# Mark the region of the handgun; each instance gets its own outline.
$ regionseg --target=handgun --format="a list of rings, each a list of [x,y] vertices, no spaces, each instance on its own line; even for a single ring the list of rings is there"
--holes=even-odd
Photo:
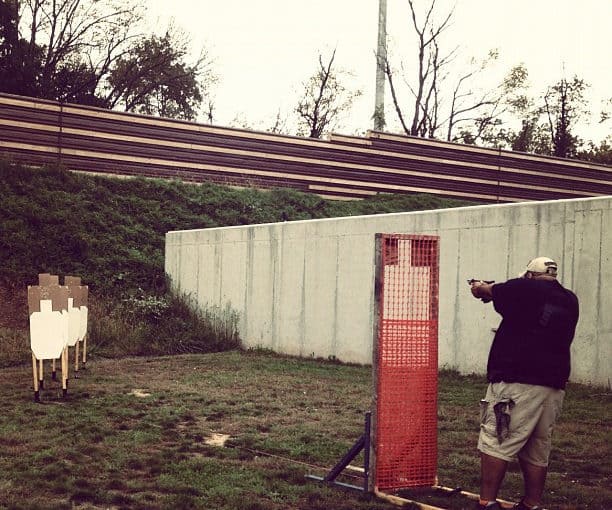
[[[488,280],[476,279],[472,278],[467,280],[468,285],[472,286],[473,284],[477,282],[481,282],[487,284],[492,284],[496,282],[493,280]],[[491,301],[491,299],[485,298],[481,298],[482,303],[487,303]]]
[[[471,278],[473,279],[468,279],[467,281],[470,286],[477,282],[482,282],[486,284],[492,284],[496,282],[493,280],[487,280],[477,279]]]

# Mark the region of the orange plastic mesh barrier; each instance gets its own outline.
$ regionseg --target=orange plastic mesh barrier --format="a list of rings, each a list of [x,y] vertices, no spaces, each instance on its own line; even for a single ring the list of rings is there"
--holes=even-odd
[[[436,481],[437,455],[437,378],[439,246],[438,237],[396,234],[381,234],[376,236],[380,252],[378,259],[378,299],[377,340],[374,352],[374,369],[377,400],[374,439],[375,463],[375,485],[380,489],[393,489],[432,486]]]

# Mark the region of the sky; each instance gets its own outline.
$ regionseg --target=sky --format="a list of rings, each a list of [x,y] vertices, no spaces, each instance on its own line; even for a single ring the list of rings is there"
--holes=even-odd
[[[327,60],[335,48],[337,68],[351,74],[344,79],[347,86],[362,93],[335,131],[344,134],[362,134],[372,127],[375,86],[375,58],[378,24],[378,0],[148,0],[148,13],[152,26],[162,31],[171,20],[189,36],[195,54],[204,46],[214,60],[213,69],[219,80],[214,89],[214,124],[263,130],[271,129],[277,114],[289,120],[301,93],[302,85],[317,69],[319,53]],[[495,87],[513,66],[523,62],[528,69],[532,95],[537,95],[564,77],[571,79],[575,74],[590,84],[589,94],[593,119],[584,119],[580,135],[598,141],[612,131],[612,121],[603,127],[595,122],[604,100],[612,96],[612,0],[437,0],[436,11],[443,15],[455,6],[452,24],[446,32],[442,43],[449,49],[458,47],[457,65],[471,58],[484,58],[490,49],[499,50],[499,59],[479,80],[484,87]],[[410,69],[413,31],[406,0],[387,0],[387,26],[389,59]],[[387,106],[386,113],[389,130],[399,131],[392,109]],[[386,94],[387,103],[391,97],[387,87]]]

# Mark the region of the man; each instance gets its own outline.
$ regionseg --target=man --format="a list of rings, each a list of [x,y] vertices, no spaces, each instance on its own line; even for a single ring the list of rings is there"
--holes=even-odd
[[[497,284],[478,281],[472,282],[471,291],[473,296],[487,302],[492,301],[495,309],[502,317],[490,350],[487,368],[488,389],[485,398],[481,402],[481,427],[478,444],[481,458],[481,477],[480,500],[476,507],[491,510],[502,509],[496,499],[509,462],[518,458],[524,481],[524,496],[514,508],[520,510],[537,509],[540,504],[544,488],[550,451],[552,429],[561,409],[564,396],[564,389],[570,373],[570,349],[579,315],[578,299],[574,293],[564,288],[557,280],[558,267],[555,261],[546,257],[539,257],[530,261],[526,269],[518,278]]]

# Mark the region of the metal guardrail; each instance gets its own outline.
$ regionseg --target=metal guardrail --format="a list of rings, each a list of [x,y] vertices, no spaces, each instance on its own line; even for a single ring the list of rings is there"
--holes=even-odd
[[[484,202],[509,202],[573,198],[612,195],[612,167],[578,161],[476,147],[379,132],[370,132],[364,137],[333,135],[327,141],[229,128],[133,114],[4,94],[0,94],[0,153],[27,164],[38,165],[58,162],[70,170],[116,175],[178,179],[190,182],[208,182],[264,188],[288,187],[334,199],[356,199],[383,193],[428,193],[444,197]]]

